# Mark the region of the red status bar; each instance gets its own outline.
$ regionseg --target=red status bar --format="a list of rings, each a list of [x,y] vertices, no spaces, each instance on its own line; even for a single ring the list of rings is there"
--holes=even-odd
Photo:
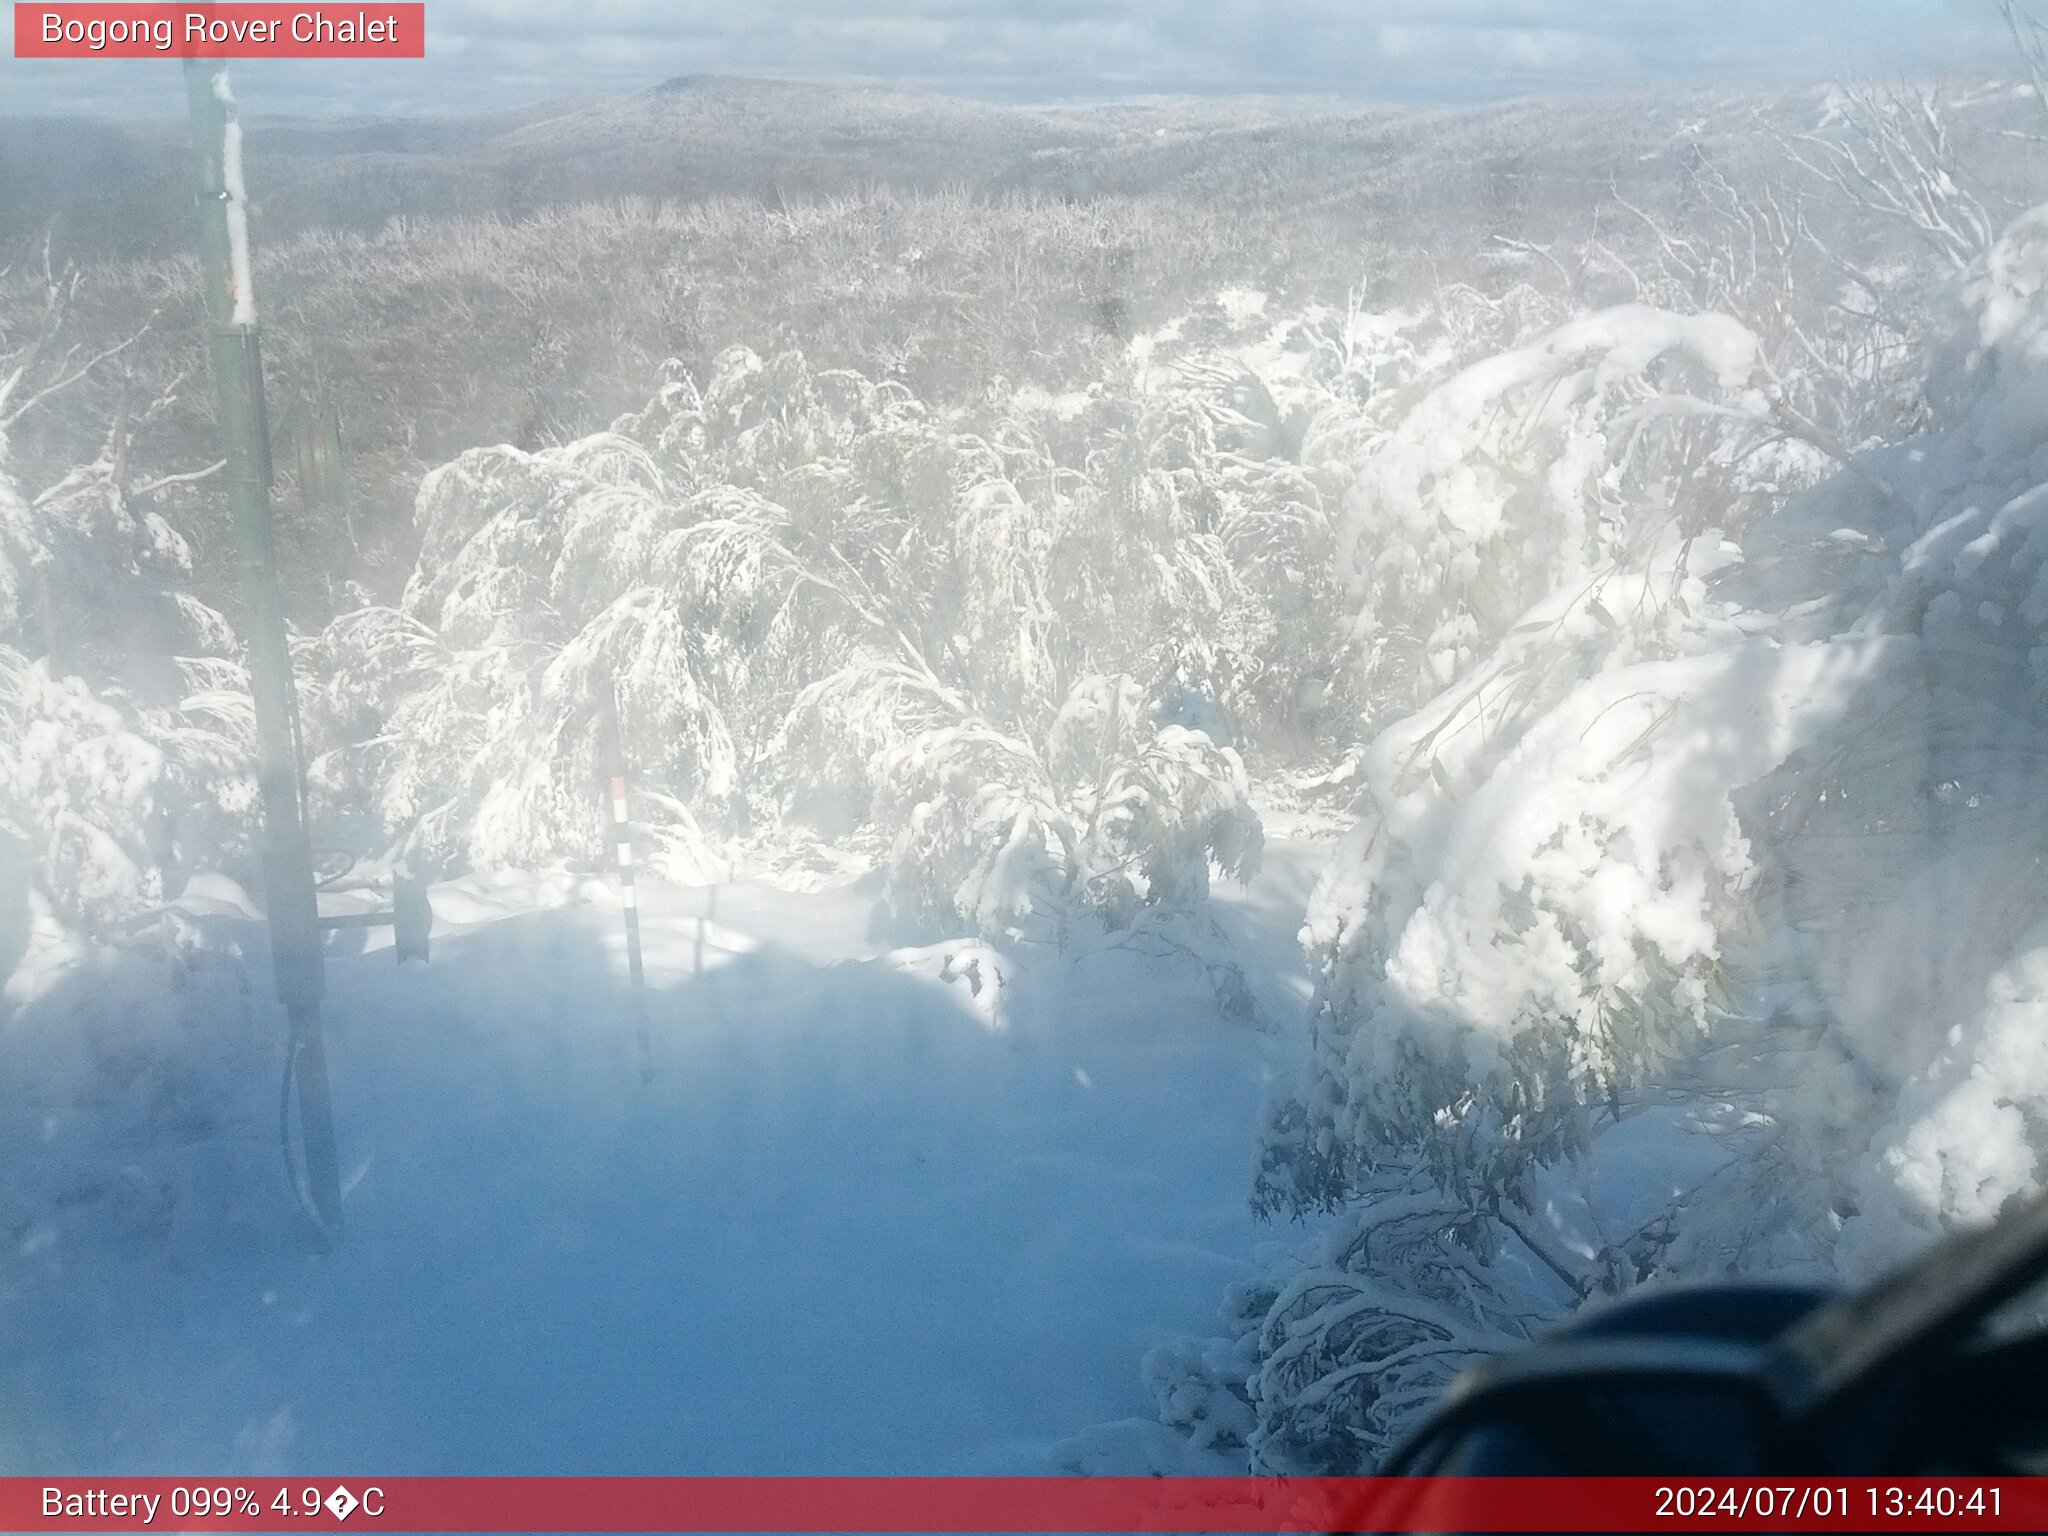
[[[1264,1478],[730,1478],[429,1478],[344,1475],[309,1479],[0,1478],[0,1531],[62,1531],[773,1532],[1181,1532],[1805,1530],[2048,1530],[2048,1479],[1948,1479],[1504,1478],[1482,1479]]]

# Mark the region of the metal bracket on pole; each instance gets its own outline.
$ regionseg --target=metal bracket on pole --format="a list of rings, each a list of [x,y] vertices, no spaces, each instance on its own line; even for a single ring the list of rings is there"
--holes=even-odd
[[[394,880],[392,906],[388,909],[322,915],[319,920],[322,931],[390,926],[394,936],[394,957],[400,964],[411,958],[426,962],[429,958],[433,913],[426,881],[402,876]]]

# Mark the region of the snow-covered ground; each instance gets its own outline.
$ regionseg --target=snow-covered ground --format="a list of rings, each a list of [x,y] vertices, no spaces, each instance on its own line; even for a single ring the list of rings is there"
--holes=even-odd
[[[184,1202],[161,1222],[106,1227],[77,1202],[0,1250],[0,1471],[292,1473],[360,1466],[399,1473],[950,1473],[1050,1471],[1060,1442],[1091,1425],[1149,1411],[1136,1365],[1161,1338],[1211,1327],[1219,1294],[1267,1240],[1246,1204],[1265,1083],[1301,1050],[1293,1035],[1308,989],[1295,937],[1323,847],[1277,841],[1251,887],[1219,887],[1220,913],[1275,1031],[1224,1021],[1202,972],[1112,948],[1021,979],[998,1016],[867,938],[872,882],[797,895],[745,883],[710,891],[643,885],[653,1080],[645,1086],[625,989],[620,907],[600,881],[472,878],[437,888],[433,963],[395,967],[382,947],[331,959],[327,1021],[346,1193],[347,1242],[327,1258],[296,1242],[275,1146],[275,1056],[247,1085],[239,1121],[185,1149]]]

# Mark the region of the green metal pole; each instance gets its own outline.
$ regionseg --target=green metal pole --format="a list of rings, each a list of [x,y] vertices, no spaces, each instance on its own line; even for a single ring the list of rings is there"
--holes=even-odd
[[[241,177],[240,140],[223,61],[187,58],[185,67],[200,220],[201,264],[225,465],[244,603],[243,623],[258,734],[258,772],[264,823],[265,898],[277,993],[287,1012],[308,1198],[330,1244],[339,1240],[342,1221],[332,1113],[319,1010],[324,988],[321,935],[298,749],[297,710],[277,565],[270,502],[269,438],[262,384],[260,345],[250,273],[247,203]]]

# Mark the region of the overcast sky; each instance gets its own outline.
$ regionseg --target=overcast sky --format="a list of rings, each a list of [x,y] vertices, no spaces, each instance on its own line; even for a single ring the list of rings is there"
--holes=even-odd
[[[1996,0],[874,0],[427,0],[427,59],[374,64],[246,62],[236,67],[237,94],[261,111],[411,113],[513,106],[556,95],[636,90],[685,72],[880,81],[1005,100],[1042,101],[1161,94],[1304,94],[1393,101],[1460,101],[1544,91],[1790,76],[1825,77],[1980,69],[2000,58]],[[0,6],[7,47],[0,61],[0,113],[175,114],[183,109],[172,62],[13,60],[11,6]]]

